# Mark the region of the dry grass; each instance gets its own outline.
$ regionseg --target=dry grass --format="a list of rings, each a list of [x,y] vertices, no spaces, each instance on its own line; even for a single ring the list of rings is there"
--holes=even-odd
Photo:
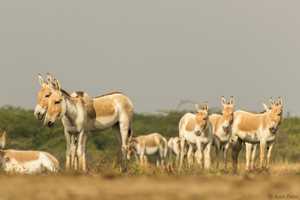
[[[155,172],[151,177],[149,171],[143,175],[121,175],[112,171],[101,175],[95,173],[87,175],[62,174],[55,176],[51,175],[31,176],[16,176],[0,175],[0,200],[16,200],[20,199],[25,200],[50,200],[55,199],[60,200],[66,200],[70,199],[75,200],[104,199],[120,199],[124,200],[131,199],[158,199],[168,199],[172,200],[181,199],[220,199],[224,200],[245,199],[265,200],[267,199],[282,200],[280,199],[295,200],[300,199],[300,192],[299,188],[300,178],[300,164],[293,164],[284,163],[274,165],[272,169],[268,172],[257,172],[249,174],[242,172],[238,175],[224,174],[217,172],[205,172],[192,174],[188,172],[184,175],[172,175],[160,172]]]

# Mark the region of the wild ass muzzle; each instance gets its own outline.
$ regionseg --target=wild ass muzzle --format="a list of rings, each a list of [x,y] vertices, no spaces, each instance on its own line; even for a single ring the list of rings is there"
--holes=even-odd
[[[209,120],[208,113],[208,105],[206,104],[202,106],[196,105],[197,114],[189,113],[185,114],[181,119],[179,125],[179,135],[181,144],[180,147],[181,152],[180,155],[180,159],[179,170],[182,170],[183,162],[185,154],[186,144],[190,146],[187,154],[188,164],[190,166],[192,162],[193,150],[193,146],[196,146],[196,150],[195,157],[199,165],[203,168],[203,157],[204,159],[204,168],[208,170],[211,166],[211,147],[213,139],[212,136],[212,126]]]
[[[118,135],[118,139],[120,143],[122,155],[122,161],[121,166],[123,171],[125,171],[127,167],[126,156],[128,140],[131,135],[133,111],[133,105],[130,99],[122,93],[116,92],[94,98],[90,98],[86,93],[74,93],[70,95],[66,91],[62,90],[58,80],[53,78],[53,82],[50,84],[51,88],[51,94],[48,100],[47,110],[44,121],[44,125],[52,127],[57,120],[61,119],[64,127],[64,130],[67,143],[66,158],[66,168],[68,169],[72,168],[76,170],[87,171],[86,158],[86,146],[88,134],[94,131],[107,129],[108,128],[117,126],[120,131]]]
[[[238,157],[240,151],[242,147],[242,143],[245,142],[246,144],[246,170],[250,170],[250,158],[254,159],[255,155],[256,145],[259,144],[260,148],[260,168],[269,168],[272,150],[275,142],[276,134],[278,130],[282,120],[283,114],[283,102],[282,98],[278,98],[278,101],[270,100],[270,108],[263,104],[266,111],[262,113],[257,114],[244,111],[236,111],[234,114],[234,121],[232,127],[232,149],[233,167],[235,172],[237,171]],[[267,160],[265,157],[266,151],[267,149]]]
[[[223,151],[223,158],[225,171],[227,168],[227,160],[228,150],[230,146],[231,127],[233,122],[234,106],[234,99],[232,96],[228,102],[225,98],[226,97],[221,97],[222,110],[222,114],[213,114],[209,116],[209,121],[210,121],[212,125],[213,139],[214,137],[213,142],[216,152],[217,158],[216,157],[217,164],[217,168],[219,168],[219,164],[221,151]]]
[[[147,156],[156,155],[157,157],[157,166],[165,166],[165,163],[168,151],[168,143],[167,141],[161,134],[157,133],[152,133],[152,134],[136,137],[131,139],[129,145],[129,150],[127,156],[128,159],[131,159],[132,154],[135,154],[139,159],[140,165],[143,166],[147,165]]]

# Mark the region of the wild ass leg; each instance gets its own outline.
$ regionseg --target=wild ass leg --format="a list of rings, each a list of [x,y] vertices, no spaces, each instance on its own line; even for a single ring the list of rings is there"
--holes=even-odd
[[[260,167],[262,170],[265,166],[265,156],[266,142],[267,141],[264,140],[260,141]]]
[[[228,152],[230,145],[229,141],[225,146],[224,149],[223,160],[224,158],[224,169],[227,170],[228,156]]]
[[[191,168],[193,164],[193,147],[190,143],[189,145],[188,152],[187,151],[187,156],[188,168]]]
[[[208,170],[210,169],[211,165],[211,149],[212,143],[208,143],[205,148],[204,153],[204,168]]]
[[[87,163],[86,159],[87,147],[86,149],[88,139],[88,135],[86,134],[85,133],[83,140],[83,171],[86,172],[87,170]]]
[[[201,168],[203,168],[203,163],[204,165],[203,160],[204,156],[203,155],[204,151],[203,153],[204,150],[201,142],[199,138],[197,138],[196,142],[196,146],[197,150],[196,151],[195,156],[197,160],[197,161]]]
[[[268,169],[270,165],[271,155],[274,144],[275,143],[271,143],[268,147],[267,161],[266,168]]]
[[[127,155],[128,141],[129,137],[132,133],[131,134],[132,130],[131,123],[127,116],[121,117],[122,121],[121,119],[119,126],[120,125],[121,140],[122,144],[121,143],[122,158],[122,162],[121,167],[123,172],[126,172],[127,170]]]
[[[80,171],[86,172],[87,168],[86,170],[86,159],[85,161],[86,146],[87,136],[85,132],[83,131],[79,134],[78,141],[77,153],[79,166],[78,165]]]
[[[246,143],[246,171],[250,171],[250,162],[251,158],[252,150],[253,145],[250,143]]]
[[[71,160],[72,170],[73,168],[76,172],[78,169],[78,164],[77,149],[77,143],[76,139],[77,141],[76,135],[72,134],[71,135],[71,148],[70,146],[71,152]]]
[[[66,131],[65,131],[66,147],[66,160],[65,167],[67,171],[71,169],[71,138],[70,134]]]
[[[242,147],[242,141],[239,139],[233,143],[232,146],[232,155],[233,171],[235,173],[237,173],[238,163],[238,158],[240,151]]]
[[[215,138],[214,141],[215,150],[216,154],[216,168],[219,169],[220,156],[221,146],[220,141],[219,140]]]
[[[179,170],[182,170],[184,157],[185,149],[185,138],[181,138],[180,143],[180,157]]]
[[[251,158],[251,162],[250,166],[251,170],[255,170],[255,162],[256,158],[257,144],[253,145]]]

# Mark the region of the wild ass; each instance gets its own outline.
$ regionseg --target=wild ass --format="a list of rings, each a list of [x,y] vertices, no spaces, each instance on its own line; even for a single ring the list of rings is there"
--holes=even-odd
[[[66,160],[66,168],[69,169],[72,167],[77,171],[78,166],[81,171],[87,171],[86,160],[86,145],[88,132],[89,133],[93,131],[106,129],[112,127],[118,127],[121,133],[117,135],[119,139],[122,153],[122,170],[126,170],[126,156],[128,139],[131,135],[131,128],[133,113],[133,105],[130,99],[122,93],[116,92],[93,98],[91,98],[85,93],[81,92],[77,92],[70,95],[68,93],[61,89],[58,79],[53,79],[50,85],[51,91],[50,97],[47,98],[48,103],[46,115],[44,120],[44,124],[50,127],[59,119],[62,119],[67,143]]]
[[[208,113],[208,105],[206,105],[199,107],[199,105],[196,105],[197,114],[188,113],[183,116],[180,121],[179,126],[179,135],[181,144],[180,147],[181,152],[180,155],[180,160],[179,169],[182,169],[185,152],[185,147],[186,143],[190,146],[187,154],[188,161],[189,166],[192,162],[193,150],[193,146],[196,145],[196,151],[195,156],[198,163],[203,168],[203,157],[204,159],[204,165],[205,169],[209,169],[211,165],[211,147],[213,139],[212,136],[212,126],[209,120]]]
[[[147,163],[147,159],[146,155],[157,155],[157,166],[164,166],[168,151],[168,143],[167,141],[161,134],[157,133],[152,133],[152,134],[136,137],[131,139],[129,145],[129,150],[127,156],[128,159],[130,159],[133,153],[139,157],[139,161],[141,166],[145,166]]]
[[[176,157],[176,165],[180,164],[179,163],[180,157],[180,138],[178,137],[171,137],[168,141],[168,154],[170,159],[172,155],[175,155]]]
[[[29,151],[9,150],[0,150],[0,165],[4,170],[6,172],[11,173],[28,174],[32,174],[41,173],[45,171],[52,172],[58,172],[59,168],[59,162],[55,157],[50,154],[46,152],[38,151]],[[2,132],[1,134],[0,132],[0,142],[3,148],[5,147],[6,136],[6,132]]]
[[[217,163],[217,169],[219,166],[220,154],[222,150],[223,152],[224,168],[227,169],[227,160],[228,150],[230,146],[231,126],[233,122],[234,106],[234,99],[232,96],[228,102],[224,97],[221,97],[221,101],[223,109],[222,110],[222,114],[213,114],[209,116],[209,121],[210,121],[212,125],[213,139],[213,143],[215,147],[217,158],[216,157]]]
[[[260,168],[269,167],[271,155],[275,140],[277,132],[281,123],[283,114],[283,101],[281,97],[276,101],[270,100],[271,105],[269,109],[265,104],[263,104],[266,112],[258,114],[248,112],[244,111],[236,111],[234,114],[234,121],[232,127],[232,140],[233,144],[232,149],[233,167],[235,171],[237,171],[238,157],[240,151],[242,146],[242,142],[246,142],[246,170],[250,170],[250,160],[252,156],[251,167],[252,169],[254,161],[255,155],[256,145],[259,144],[260,146]],[[267,159],[265,159],[265,152],[267,148]]]

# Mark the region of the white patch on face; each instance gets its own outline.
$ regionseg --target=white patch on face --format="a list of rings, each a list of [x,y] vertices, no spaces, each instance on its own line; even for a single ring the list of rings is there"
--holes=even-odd
[[[36,105],[34,113],[35,117],[39,118],[38,117],[38,115],[44,115],[46,113],[46,109],[42,108],[39,104],[37,105]]]

